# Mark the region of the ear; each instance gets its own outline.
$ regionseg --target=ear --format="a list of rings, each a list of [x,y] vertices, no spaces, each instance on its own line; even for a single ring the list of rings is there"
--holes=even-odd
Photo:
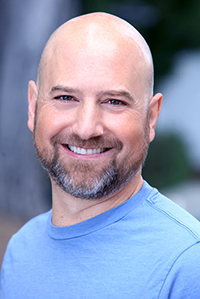
[[[35,113],[37,104],[37,100],[38,94],[36,83],[34,81],[30,81],[29,83],[28,90],[28,121],[27,123],[29,128],[33,133],[34,127]]]
[[[161,111],[162,99],[163,98],[162,94],[158,93],[154,96],[153,96],[151,100],[149,105],[150,113],[150,127],[149,138],[149,142],[150,142],[154,139],[155,135],[155,131],[157,120],[159,116]]]

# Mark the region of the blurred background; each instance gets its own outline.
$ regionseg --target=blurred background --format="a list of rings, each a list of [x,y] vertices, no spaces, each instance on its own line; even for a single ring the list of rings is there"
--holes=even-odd
[[[27,126],[27,88],[29,79],[35,80],[37,75],[37,68],[43,48],[49,36],[57,27],[70,18],[85,13],[99,11],[110,12],[123,18],[135,26],[143,35],[149,44],[153,54],[155,69],[155,92],[162,92],[164,97],[162,112],[158,122],[156,137],[150,147],[149,154],[143,170],[143,176],[147,181],[191,213],[200,220],[200,93],[199,89],[200,81],[200,1],[196,0],[98,0],[94,1],[84,0],[0,0],[0,123],[0,266],[6,246],[11,235],[19,229],[26,221],[35,216],[51,208],[51,193],[49,179],[37,160],[32,142],[32,135]]]

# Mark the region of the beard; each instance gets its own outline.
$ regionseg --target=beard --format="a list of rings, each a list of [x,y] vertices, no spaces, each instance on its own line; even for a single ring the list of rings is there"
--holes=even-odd
[[[144,127],[141,147],[139,153],[133,162],[130,157],[134,154],[134,149],[131,149],[119,162],[118,155],[124,146],[120,140],[107,138],[101,136],[92,138],[89,140],[83,140],[78,136],[74,134],[70,136],[63,136],[59,134],[55,136],[51,139],[51,143],[53,150],[51,154],[45,149],[41,149],[37,144],[36,138],[37,132],[37,116],[35,119],[35,123],[33,135],[34,143],[38,158],[42,166],[57,185],[67,193],[75,197],[85,199],[99,199],[107,196],[122,188],[132,180],[137,173],[141,170],[147,155],[149,144],[149,113],[148,113]],[[92,161],[82,161],[75,159],[68,159],[66,162],[66,156],[63,160],[59,152],[59,145],[75,144],[77,147],[96,148],[115,148],[115,153],[106,164],[101,161],[101,158],[98,162]]]

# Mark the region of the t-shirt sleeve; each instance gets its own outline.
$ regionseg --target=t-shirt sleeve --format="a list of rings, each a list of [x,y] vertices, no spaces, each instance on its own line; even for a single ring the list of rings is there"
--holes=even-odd
[[[183,252],[177,259],[174,263],[169,272],[166,278],[160,293],[159,299],[196,299],[200,298],[200,243],[198,242]]]

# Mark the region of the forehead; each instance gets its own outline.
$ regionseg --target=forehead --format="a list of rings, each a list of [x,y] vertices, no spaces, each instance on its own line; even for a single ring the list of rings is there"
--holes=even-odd
[[[81,23],[71,23],[65,28],[61,28],[53,36],[48,43],[45,49],[42,57],[41,66],[40,87],[45,88],[49,85],[56,84],[64,84],[74,80],[79,83],[90,84],[105,83],[110,81],[119,83],[132,80],[143,89],[145,83],[147,68],[147,61],[144,50],[139,43],[138,38],[133,37],[128,29],[125,34],[103,23],[90,23],[85,26]]]
[[[93,43],[91,39],[88,41],[73,39],[56,43],[55,43],[47,53],[42,72],[43,74],[43,84],[49,83],[56,80],[70,81],[71,79],[76,80],[96,80],[109,81],[110,79],[117,80],[130,80],[130,76],[134,81],[138,77],[142,84],[144,68],[144,61],[141,54],[137,49],[137,45],[130,45],[128,39],[126,42],[118,40],[117,42],[112,39],[94,39]]]

